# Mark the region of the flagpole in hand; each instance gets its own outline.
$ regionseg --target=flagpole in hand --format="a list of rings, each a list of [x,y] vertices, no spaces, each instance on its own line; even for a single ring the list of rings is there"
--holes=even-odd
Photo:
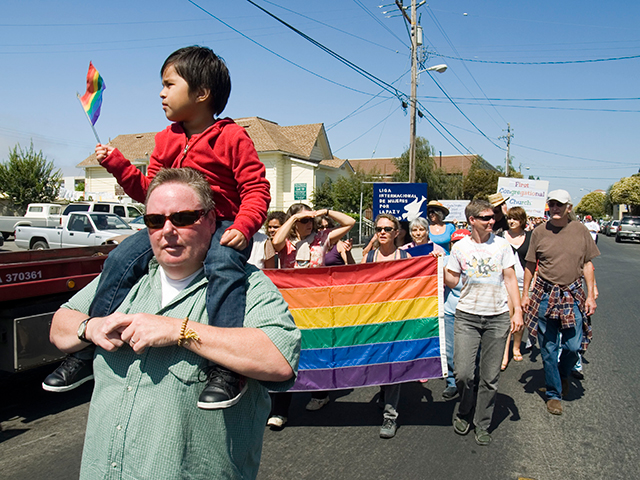
[[[79,100],[90,124],[96,139],[99,144],[101,144],[99,137],[94,126],[100,114],[100,110],[102,101],[102,94],[106,87],[104,81],[91,62],[90,63],[86,81],[87,87],[85,94],[81,97],[77,92],[77,97]]]
[[[99,138],[96,130],[94,125],[91,121],[91,119],[88,114],[86,110],[85,111],[84,106],[82,103],[81,97],[78,92],[76,94],[79,101],[80,101],[83,111],[84,112],[86,117],[89,122],[96,139],[98,144],[102,143]]]

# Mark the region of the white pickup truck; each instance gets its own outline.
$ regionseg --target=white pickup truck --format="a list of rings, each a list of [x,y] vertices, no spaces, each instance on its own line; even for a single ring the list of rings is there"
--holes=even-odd
[[[18,226],[15,233],[15,245],[20,248],[38,250],[53,248],[67,248],[72,247],[102,245],[110,243],[117,243],[116,237],[132,235],[137,231],[133,229],[117,215],[108,213],[97,213],[73,212],[63,219],[63,225],[58,227],[40,227]]]
[[[32,226],[51,227],[60,225],[63,206],[58,204],[40,203],[32,203],[28,205],[25,216],[4,216],[0,217],[0,231],[5,240],[14,234],[17,226]]]

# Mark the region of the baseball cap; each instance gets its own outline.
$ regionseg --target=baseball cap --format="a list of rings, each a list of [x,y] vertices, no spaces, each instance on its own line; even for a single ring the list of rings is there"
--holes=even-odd
[[[571,201],[571,197],[569,193],[565,190],[559,189],[560,190],[555,190],[551,192],[549,192],[548,196],[547,201],[554,200],[560,203],[565,204],[570,203]]]
[[[471,234],[469,230],[465,229],[459,229],[455,231],[454,231],[451,237],[451,242],[457,241],[462,239],[466,236],[468,236]]]

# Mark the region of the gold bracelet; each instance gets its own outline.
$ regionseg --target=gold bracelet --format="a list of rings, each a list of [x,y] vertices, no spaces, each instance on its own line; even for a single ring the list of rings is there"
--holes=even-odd
[[[178,346],[185,346],[192,340],[199,342],[200,338],[196,332],[191,329],[187,329],[187,324],[189,320],[187,316],[183,322],[181,326],[180,335],[178,341]]]

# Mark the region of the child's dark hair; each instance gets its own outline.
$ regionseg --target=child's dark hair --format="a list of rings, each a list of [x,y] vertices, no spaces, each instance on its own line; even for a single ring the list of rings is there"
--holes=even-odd
[[[231,82],[229,72],[223,59],[215,54],[210,48],[199,46],[190,46],[176,50],[166,59],[161,69],[161,77],[169,66],[173,66],[177,74],[187,82],[190,92],[197,91],[200,87],[210,90],[211,104],[214,115],[219,115],[225,109],[231,90]]]

